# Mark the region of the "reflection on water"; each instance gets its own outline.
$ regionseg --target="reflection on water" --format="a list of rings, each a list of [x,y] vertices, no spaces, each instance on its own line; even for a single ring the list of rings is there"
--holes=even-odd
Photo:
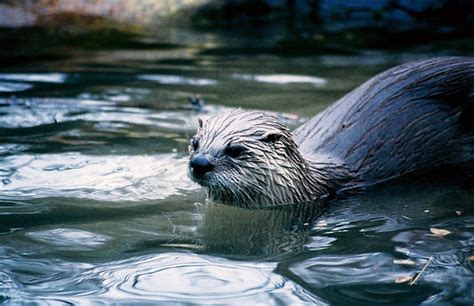
[[[67,77],[65,73],[40,73],[42,74],[34,73],[0,73],[0,80],[15,81],[39,82],[52,83],[64,83]]]
[[[27,90],[32,88],[33,86],[32,84],[24,83],[20,83],[4,82],[0,82],[0,92],[19,92]]]
[[[49,230],[32,232],[26,235],[34,240],[45,243],[63,247],[64,248],[74,248],[78,250],[83,250],[101,246],[111,239],[111,238],[107,236],[76,229],[59,228],[57,229]]]
[[[37,260],[33,261],[23,258],[22,273],[14,272],[21,267],[14,265],[21,257],[11,255],[11,260],[7,260],[1,255],[4,271],[0,276],[2,281],[6,301],[11,297],[21,298],[22,301],[38,301],[43,300],[72,303],[84,303],[113,302],[133,303],[150,301],[192,303],[199,301],[205,303],[240,303],[283,304],[322,303],[309,295],[298,285],[273,272],[275,263],[246,263],[193,254],[168,252],[166,254],[141,256],[112,262],[98,266],[59,261],[54,261],[54,267],[48,267],[48,262]],[[22,289],[15,285],[21,280],[25,285]],[[43,279],[41,283],[34,281],[39,278]],[[31,274],[29,278],[21,274]]]
[[[278,304],[317,304],[346,305],[355,302],[361,304],[470,304],[474,300],[473,273],[474,217],[472,188],[458,183],[407,182],[335,199],[328,202],[261,210],[249,210],[206,202],[204,191],[187,178],[187,145],[197,126],[197,118],[210,116],[230,107],[243,107],[285,112],[280,118],[293,127],[303,121],[297,115],[308,118],[332,101],[377,72],[402,60],[421,55],[367,53],[349,57],[329,55],[286,58],[262,54],[257,56],[229,54],[210,55],[185,45],[175,50],[102,51],[64,61],[39,63],[28,72],[24,69],[0,73],[0,302],[22,303],[42,301],[46,303],[146,302]],[[188,97],[200,93],[208,104],[197,110],[188,105]],[[417,275],[425,266],[425,270],[414,285],[394,283],[398,278]],[[450,234],[440,237],[431,234],[432,227],[449,230]]]
[[[295,83],[307,83],[311,84],[315,86],[323,86],[328,82],[324,78],[320,78],[316,77],[299,75],[281,74],[265,75],[260,75],[238,74],[234,74],[233,78],[240,80],[253,81],[267,83],[282,84],[282,85],[286,84]]]
[[[84,198],[109,201],[137,201],[149,199],[162,199],[177,192],[178,189],[191,190],[197,188],[186,177],[187,161],[182,158],[177,158],[175,154],[162,154],[158,156],[128,156],[124,155],[108,156],[101,156],[85,155],[74,153],[59,154],[23,155],[6,157],[3,161],[3,165],[1,177],[3,182],[2,195],[10,197],[65,197]]]
[[[174,85],[193,85],[197,86],[216,85],[218,81],[210,79],[201,79],[189,78],[173,75],[166,75],[152,74],[150,75],[146,74],[144,75],[139,75],[137,78],[141,80],[151,81],[156,82],[161,84]]]
[[[305,249],[305,244],[309,241],[311,225],[325,210],[324,203],[308,203],[292,207],[285,207],[276,209],[260,210],[243,209],[217,204],[207,205],[203,211],[203,219],[199,229],[202,236],[204,251],[237,258],[262,258],[266,259],[282,257],[301,252]]]

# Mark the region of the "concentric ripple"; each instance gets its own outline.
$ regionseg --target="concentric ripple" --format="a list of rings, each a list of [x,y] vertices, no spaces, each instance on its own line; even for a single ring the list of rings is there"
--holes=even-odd
[[[168,254],[138,257],[111,263],[88,271],[79,277],[77,281],[87,281],[100,280],[104,289],[96,297],[112,300],[123,300],[136,298],[144,300],[165,301],[232,303],[240,301],[251,301],[257,303],[274,304],[278,301],[285,301],[289,303],[299,303],[313,301],[301,288],[283,277],[274,273],[275,263],[246,263],[193,254],[169,253]]]
[[[58,302],[79,304],[112,303],[168,303],[226,304],[235,304],[242,303],[256,305],[299,305],[306,304],[326,305],[326,303],[310,294],[299,285],[274,272],[277,263],[240,262],[203,255],[169,252],[164,254],[139,256],[95,265],[55,260],[52,267],[48,267],[48,261],[31,259],[6,250],[8,254],[0,254],[0,266],[7,274],[0,273],[0,283],[5,282],[2,286],[6,298],[13,302],[24,303],[30,301],[53,303]],[[15,284],[23,283],[21,290]],[[5,258],[10,255],[11,260]],[[17,272],[19,267],[24,268]]]

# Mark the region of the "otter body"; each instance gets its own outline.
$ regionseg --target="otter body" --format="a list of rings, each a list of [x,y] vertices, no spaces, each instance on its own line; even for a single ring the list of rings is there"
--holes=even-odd
[[[430,60],[408,63],[391,69],[376,76],[345,96],[296,130],[294,134],[302,154],[308,158],[317,155],[327,156],[328,160],[336,158],[345,164],[359,181],[372,182],[384,180],[427,168],[436,168],[445,164],[473,161],[474,60],[466,58],[436,58]]]
[[[446,57],[408,63],[388,70],[374,77],[333,104],[297,129],[292,133],[272,116],[260,112],[236,110],[220,114],[200,124],[197,135],[193,137],[190,148],[190,175],[193,180],[206,187],[211,199],[238,206],[270,206],[309,201],[329,195],[344,187],[373,184],[418,171],[453,164],[472,164],[474,157],[474,60],[468,58]]]

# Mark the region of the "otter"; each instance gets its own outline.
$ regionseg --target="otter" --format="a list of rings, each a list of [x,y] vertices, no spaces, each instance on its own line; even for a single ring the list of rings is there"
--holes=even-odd
[[[211,200],[243,207],[264,207],[313,201],[327,197],[346,189],[372,185],[420,171],[455,164],[474,165],[474,60],[470,58],[454,57],[443,57],[406,63],[380,73],[346,95],[292,132],[274,116],[258,111],[232,110],[214,116],[205,121],[200,119],[197,134],[192,137],[189,148],[190,153],[189,172],[191,179],[205,187]]]

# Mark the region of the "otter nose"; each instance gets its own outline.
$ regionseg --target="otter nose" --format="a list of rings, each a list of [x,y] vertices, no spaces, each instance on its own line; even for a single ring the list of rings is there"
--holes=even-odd
[[[210,171],[213,169],[213,165],[212,165],[207,157],[203,155],[196,155],[191,159],[190,164],[191,169],[194,175],[201,176]]]

